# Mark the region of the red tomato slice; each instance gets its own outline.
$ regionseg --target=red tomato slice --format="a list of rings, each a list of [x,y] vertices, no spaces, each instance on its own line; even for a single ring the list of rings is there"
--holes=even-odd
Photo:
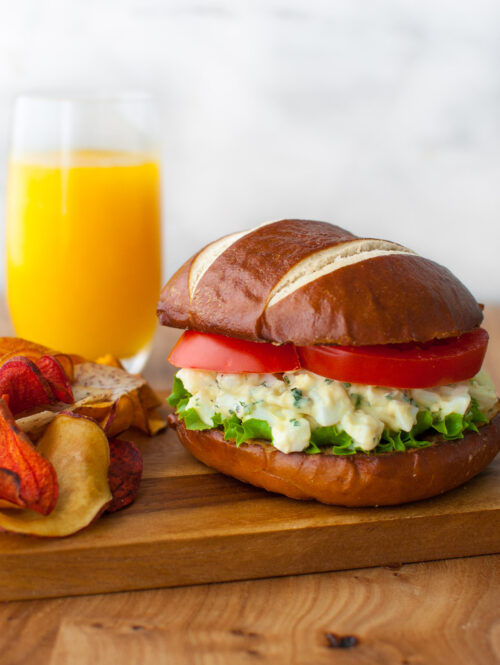
[[[178,367],[212,370],[224,373],[273,373],[297,370],[300,366],[297,350],[292,344],[276,345],[269,343],[258,343],[217,334],[203,333],[189,330],[184,332],[172,350],[168,358],[171,364]]]
[[[302,367],[322,376],[346,382],[401,388],[422,388],[443,385],[469,379],[480,370],[488,343],[488,333],[483,329],[479,328],[455,338],[450,338],[422,343],[396,344],[369,346],[329,346],[325,345],[298,347],[299,356]]]

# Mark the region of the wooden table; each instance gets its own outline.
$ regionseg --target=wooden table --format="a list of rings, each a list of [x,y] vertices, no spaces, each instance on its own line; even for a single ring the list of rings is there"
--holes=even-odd
[[[0,603],[0,665],[120,664],[155,665],[271,663],[275,665],[318,665],[330,663],[350,665],[488,665],[500,662],[500,556],[492,555],[426,563],[250,581],[71,598]],[[145,375],[155,388],[166,388],[172,377],[163,360],[177,333],[159,329]],[[500,306],[487,311],[486,325],[492,337],[486,365],[500,387]],[[345,636],[354,636],[358,643],[348,649],[330,646]],[[0,334],[10,334],[5,311],[0,309]]]

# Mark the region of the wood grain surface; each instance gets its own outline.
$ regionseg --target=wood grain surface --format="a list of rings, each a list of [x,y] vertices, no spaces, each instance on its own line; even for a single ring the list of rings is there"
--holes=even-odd
[[[168,664],[233,665],[263,663],[283,665],[493,665],[500,660],[500,618],[498,612],[498,590],[500,583],[500,557],[478,557],[392,568],[382,568],[255,581],[40,601],[6,603],[0,606],[0,650],[2,665],[22,665],[32,663],[43,665],[126,664],[149,665]],[[356,637],[359,643],[350,649],[328,648],[327,633]]]
[[[500,662],[500,556],[482,556],[410,565],[388,567],[270,579],[71,598],[0,603],[0,662],[4,665],[23,663],[216,663],[344,663],[419,664],[478,663],[487,665]],[[165,387],[170,378],[161,367],[173,334],[161,331],[146,375],[158,387]],[[488,367],[500,385],[500,308],[489,313],[487,324],[493,337],[488,358]],[[218,491],[207,492],[211,501],[202,528],[210,531],[210,511],[218,507]],[[151,453],[148,483],[163,477]],[[277,555],[281,563],[293,557],[293,549],[285,544]],[[450,540],[446,513],[441,519],[441,540],[445,543]],[[40,575],[50,578],[54,565],[47,550],[46,566]],[[141,519],[134,506],[120,515],[125,519]],[[242,508],[248,500],[244,491],[259,491],[246,487],[236,503]],[[196,476],[191,462],[184,459],[184,471]],[[89,570],[87,582],[100,575],[98,570]],[[179,514],[191,511],[186,503],[175,510]],[[197,474],[211,483],[217,474]],[[249,557],[251,553],[239,551],[236,558]],[[189,502],[191,498],[177,496],[176,502]],[[307,540],[300,555],[309,555]],[[214,549],[214,556],[224,554],[224,548]],[[399,540],[405,541],[407,533],[399,532]],[[82,547],[79,558],[85,558],[87,551]],[[350,648],[332,647],[356,643]],[[176,474],[168,478],[176,485]],[[27,548],[31,539],[22,539]],[[352,635],[356,640],[341,640]],[[262,507],[269,499],[259,500]]]

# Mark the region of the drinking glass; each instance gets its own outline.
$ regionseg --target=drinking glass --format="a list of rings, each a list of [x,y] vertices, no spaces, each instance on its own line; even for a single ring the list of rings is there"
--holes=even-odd
[[[160,167],[157,134],[157,110],[152,97],[144,93],[114,95],[82,94],[71,96],[55,94],[24,94],[15,101],[7,189],[7,289],[9,308],[17,335],[61,351],[79,354],[92,360],[109,353],[119,358],[130,372],[139,372],[147,359],[156,323],[155,311],[161,282]]]

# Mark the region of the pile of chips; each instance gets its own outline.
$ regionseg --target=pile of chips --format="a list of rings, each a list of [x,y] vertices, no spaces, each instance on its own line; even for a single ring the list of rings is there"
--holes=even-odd
[[[142,460],[140,452],[133,443],[115,437],[134,426],[152,437],[167,425],[157,411],[160,400],[141,376],[128,374],[111,355],[91,363],[78,356],[59,353],[20,338],[0,338],[0,530],[47,537],[67,536],[84,528],[105,512],[114,512],[132,503],[137,494],[142,474]]]

